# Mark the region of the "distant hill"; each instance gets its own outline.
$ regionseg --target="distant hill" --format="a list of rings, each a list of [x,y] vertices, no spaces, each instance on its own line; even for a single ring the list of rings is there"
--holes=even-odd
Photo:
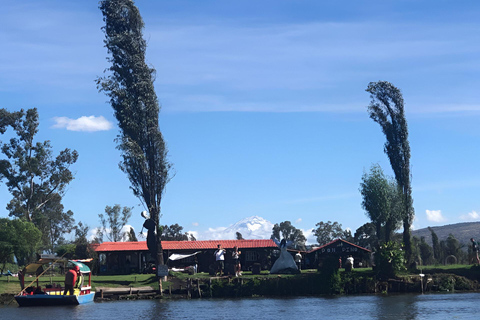
[[[469,222],[465,223],[460,223],[442,226],[431,227],[437,235],[439,239],[439,241],[444,240],[450,235],[448,234],[453,234],[457,240],[461,243],[468,245],[472,237],[478,241],[480,240],[480,222]],[[421,229],[412,231],[412,236],[415,236],[419,238],[423,236],[428,244],[432,246],[432,240],[431,233],[428,228]]]

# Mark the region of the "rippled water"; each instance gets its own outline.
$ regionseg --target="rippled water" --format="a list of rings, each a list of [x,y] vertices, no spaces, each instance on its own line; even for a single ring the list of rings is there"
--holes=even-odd
[[[370,295],[330,297],[269,298],[233,299],[170,300],[146,300],[93,303],[74,307],[30,307],[26,308],[10,307],[0,307],[0,319],[66,319],[70,320],[105,319],[125,320],[130,319],[231,319],[239,320],[260,319],[341,319],[359,320],[364,319],[476,319],[480,316],[480,293],[452,293],[451,294],[399,295],[380,296]]]

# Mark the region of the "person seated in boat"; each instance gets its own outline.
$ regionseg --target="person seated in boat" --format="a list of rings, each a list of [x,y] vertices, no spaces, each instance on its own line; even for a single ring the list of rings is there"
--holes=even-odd
[[[67,271],[65,275],[65,287],[63,295],[67,295],[67,291],[70,295],[73,295],[74,293],[74,285],[76,284],[77,280],[77,272],[76,268],[78,268],[78,266],[74,266]]]
[[[41,286],[37,286],[34,292],[34,294],[44,294],[46,293],[42,290]]]

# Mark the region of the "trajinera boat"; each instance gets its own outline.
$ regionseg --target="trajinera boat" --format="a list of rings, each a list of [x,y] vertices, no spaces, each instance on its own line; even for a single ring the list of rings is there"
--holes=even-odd
[[[90,262],[92,260],[60,260],[57,258],[43,258],[26,266],[19,274],[19,278],[22,290],[15,298],[20,307],[29,306],[44,306],[67,305],[76,305],[93,302],[95,293],[91,291],[91,271],[89,267],[82,262]],[[76,282],[74,286],[74,292],[71,296],[68,291],[64,294],[65,287],[60,284],[53,284],[46,285],[43,289],[39,284],[38,279],[50,268],[54,265],[59,263],[64,264],[66,270],[73,268],[79,271]],[[24,283],[25,276],[31,274],[36,275],[36,278],[29,285],[25,286]],[[43,268],[48,265],[47,269]]]

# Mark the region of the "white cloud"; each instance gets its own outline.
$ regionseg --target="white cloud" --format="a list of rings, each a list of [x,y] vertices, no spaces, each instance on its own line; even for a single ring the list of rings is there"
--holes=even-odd
[[[295,220],[295,224],[296,223],[298,224],[302,222],[302,218],[297,218],[299,219]]]
[[[193,222],[192,225],[195,226],[199,226],[199,223],[197,222]]]
[[[443,217],[441,211],[442,210],[426,210],[427,220],[430,221],[435,222],[439,222],[446,221],[446,218]]]
[[[317,242],[316,236],[314,234],[313,229],[309,228],[311,229],[302,229],[302,231],[304,235],[307,240],[306,243],[309,244],[316,244]]]
[[[460,218],[460,219],[465,220],[479,220],[480,218],[480,214],[475,211],[472,211],[465,215],[461,215]]]
[[[112,129],[113,126],[112,123],[107,120],[102,116],[97,117],[93,116],[83,116],[77,119],[72,119],[65,117],[54,117],[55,124],[51,128],[64,128],[70,131],[85,131],[89,132],[100,131],[106,131]]]

